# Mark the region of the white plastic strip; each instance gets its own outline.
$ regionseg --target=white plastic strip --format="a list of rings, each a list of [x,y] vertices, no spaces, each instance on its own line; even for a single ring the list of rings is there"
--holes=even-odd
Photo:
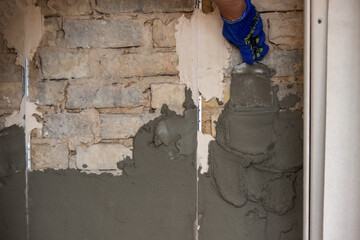
[[[309,219],[310,223],[309,230],[309,240],[323,240],[323,210],[324,188],[324,176],[325,154],[325,138],[326,120],[325,116],[326,106],[326,90],[327,56],[327,30],[328,0],[310,1],[310,77],[310,159],[309,157],[310,183],[309,194],[310,200]]]
[[[304,117],[303,115],[304,127],[303,137],[304,143],[303,154],[304,158],[303,165],[304,172],[303,187],[304,190],[303,193],[303,240],[309,240],[310,218],[310,0],[305,0],[304,3]]]

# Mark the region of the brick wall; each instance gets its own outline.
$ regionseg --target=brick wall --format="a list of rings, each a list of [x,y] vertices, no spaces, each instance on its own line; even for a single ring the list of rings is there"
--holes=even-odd
[[[32,164],[34,169],[73,167],[85,170],[118,171],[115,163],[131,153],[132,140],[139,127],[157,116],[163,103],[167,103],[176,112],[181,113],[184,99],[184,85],[180,84],[178,69],[178,57],[175,50],[175,26],[179,17],[183,14],[190,18],[194,4],[192,0],[155,1],[145,0],[136,1],[116,0],[72,0],[66,1],[42,0],[38,2],[44,16],[44,36],[30,64],[30,101],[35,102],[41,115],[35,117],[44,125],[42,129],[34,130],[32,134]],[[254,4],[261,13],[270,50],[263,63],[277,70],[272,80],[274,85],[279,85],[278,99],[294,94],[302,98],[303,5],[302,1],[271,0],[266,2],[254,0]],[[15,64],[16,50],[10,49],[0,33],[1,66],[0,77],[0,128],[4,127],[5,118],[13,112],[19,110],[21,99],[21,67]],[[224,102],[220,103],[214,99],[203,103],[203,132],[215,135],[215,122],[229,97],[230,75],[226,75],[225,80]],[[83,159],[96,150],[100,152],[110,151],[113,156],[106,165],[100,162],[101,158]],[[209,0],[203,2],[205,12],[213,11],[214,4]],[[233,58],[239,60],[239,53],[235,51]],[[301,100],[293,109],[302,107]]]
[[[131,156],[132,140],[138,129],[148,121],[158,116],[162,103],[167,103],[180,113],[185,96],[184,86],[180,84],[177,69],[178,59],[175,49],[175,25],[178,18],[184,13],[188,15],[193,11],[193,0],[161,1],[132,1],[102,0],[60,1],[50,0],[40,2],[44,16],[45,33],[34,59],[31,63],[30,89],[31,101],[38,103],[38,109],[42,114],[43,129],[32,133],[32,169],[57,168],[65,168],[69,167],[94,171],[111,171],[118,174],[116,163],[127,156]]]

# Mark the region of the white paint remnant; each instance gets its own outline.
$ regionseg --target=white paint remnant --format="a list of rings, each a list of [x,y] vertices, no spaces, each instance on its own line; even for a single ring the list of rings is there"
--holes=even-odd
[[[223,81],[225,72],[230,66],[230,61],[232,48],[222,35],[222,21],[218,9],[210,14],[205,14],[198,9],[194,11],[191,19],[187,19],[184,15],[180,17],[176,26],[176,50],[179,57],[179,63],[180,81],[192,89],[194,102],[197,103],[198,95],[199,91],[205,99],[207,101],[214,97],[223,100],[223,90],[224,86]]]
[[[215,140],[210,134],[203,134],[202,132],[198,131],[197,138],[198,142],[197,153],[198,162],[197,160],[197,169],[201,168],[200,173],[203,174],[207,172],[208,172],[209,167],[208,162],[208,155],[209,145],[210,141]]]

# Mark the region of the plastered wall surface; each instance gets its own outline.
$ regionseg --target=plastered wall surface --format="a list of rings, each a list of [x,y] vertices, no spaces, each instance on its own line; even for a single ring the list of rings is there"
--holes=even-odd
[[[31,32],[40,34],[25,34],[30,46],[20,50],[2,29],[0,36],[1,46],[0,100],[0,127],[6,130],[11,126],[25,124],[31,144],[31,170],[28,185],[29,210],[28,235],[30,239],[145,239],[213,239],[300,239],[299,215],[301,211],[301,164],[299,164],[298,127],[301,122],[302,74],[302,5],[295,1],[286,2],[273,0],[271,4],[253,1],[261,12],[271,51],[263,62],[270,67],[265,83],[269,88],[277,86],[278,92],[271,91],[275,117],[261,120],[255,114],[247,119],[231,117],[238,111],[224,105],[230,100],[236,103],[247,96],[237,96],[239,86],[233,87],[232,67],[242,62],[238,51],[221,38],[221,20],[211,1],[204,1],[203,13],[199,10],[194,11],[194,1],[132,1],[100,0],[62,1],[42,0],[24,5],[35,11],[41,10],[42,18],[36,20]],[[257,120],[259,125],[276,126],[276,137],[258,147],[250,137],[245,140],[236,136],[226,136],[231,140],[225,144],[221,139],[227,131],[217,134],[223,126],[234,126],[241,119],[245,123]],[[29,98],[26,103],[22,96],[20,55],[30,57],[30,75]],[[3,14],[2,27],[13,20],[20,5],[5,0],[0,5]],[[197,132],[197,92],[203,95],[202,133]],[[0,189],[0,195],[5,196],[11,187],[26,188],[19,183]],[[255,182],[254,196],[249,193],[249,184],[243,183],[244,178]],[[192,63],[184,67],[181,63],[194,59],[203,64],[195,68]],[[196,54],[187,50],[202,46]],[[23,111],[31,122],[23,123]],[[240,149],[244,156],[239,156],[233,149]],[[20,106],[22,101],[27,107],[22,110]],[[213,42],[203,36],[213,36]],[[263,157],[253,157],[254,151]],[[295,150],[296,156],[287,157]],[[250,154],[250,160],[243,159]]]
[[[209,171],[205,174],[201,175],[199,183],[199,211],[200,239],[302,239],[302,141],[301,137],[302,127],[301,111],[279,111],[281,105],[278,101],[277,96],[278,87],[270,87],[270,70],[264,65],[257,64],[252,66],[245,64],[235,66],[232,73],[230,99],[218,119],[216,140],[210,142],[209,149]],[[287,104],[294,105],[295,101],[287,100]]]

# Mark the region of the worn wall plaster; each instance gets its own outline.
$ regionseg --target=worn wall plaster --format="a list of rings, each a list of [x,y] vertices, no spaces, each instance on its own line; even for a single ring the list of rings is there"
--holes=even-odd
[[[176,28],[176,50],[179,57],[179,63],[180,81],[192,89],[194,102],[197,103],[198,99],[198,90],[207,101],[214,97],[223,100],[223,90],[224,86],[222,82],[224,78],[224,72],[228,69],[231,56],[231,45],[222,37],[222,22],[218,9],[209,14],[204,14],[201,10],[195,10],[190,20],[183,16],[179,19]]]
[[[9,46],[15,48],[17,53],[17,57],[16,64],[24,66],[26,58],[31,60],[40,43],[43,33],[43,18],[40,7],[35,6],[33,0],[17,0],[14,6],[13,13],[7,20],[2,31],[7,42]]]

